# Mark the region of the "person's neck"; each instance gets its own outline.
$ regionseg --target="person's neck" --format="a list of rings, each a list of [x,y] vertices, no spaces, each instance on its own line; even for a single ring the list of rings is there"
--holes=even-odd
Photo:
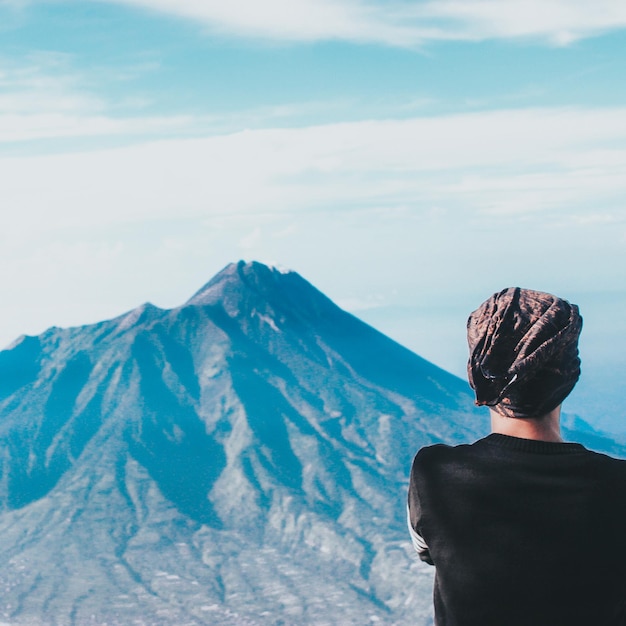
[[[494,410],[490,409],[492,432],[525,439],[555,442],[563,442],[560,430],[560,415],[561,407],[560,405],[550,412],[542,416],[534,418],[515,418],[505,417],[501,415]]]

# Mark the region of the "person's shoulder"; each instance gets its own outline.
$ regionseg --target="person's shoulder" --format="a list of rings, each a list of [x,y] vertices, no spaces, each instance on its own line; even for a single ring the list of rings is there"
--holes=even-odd
[[[432,458],[437,458],[437,457],[447,453],[447,452],[454,447],[447,444],[441,443],[436,443],[421,447],[415,456],[415,460],[423,461]]]
[[[425,446],[420,449],[415,456],[413,463],[414,467],[425,467],[443,463],[447,461],[455,459],[462,455],[471,448],[471,444],[465,444],[451,445],[440,443]]]
[[[613,456],[605,453],[583,448],[584,452],[588,458],[599,465],[601,465],[611,469],[616,472],[624,474],[626,477],[626,459]]]
[[[580,444],[583,462],[581,466],[588,475],[594,477],[603,484],[612,486],[616,491],[626,494],[626,459],[617,457],[605,453],[589,449]]]

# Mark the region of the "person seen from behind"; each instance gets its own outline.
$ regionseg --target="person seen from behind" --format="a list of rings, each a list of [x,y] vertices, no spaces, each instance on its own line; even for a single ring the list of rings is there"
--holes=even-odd
[[[579,443],[563,442],[560,429],[560,407],[581,375],[577,343],[583,322],[577,306],[547,293],[511,287],[493,295],[470,315],[467,327],[469,348],[468,377],[476,396],[476,404],[489,406],[492,434],[470,445],[433,445],[420,449],[412,464],[408,495],[408,520],[412,541],[421,559],[435,567],[434,600],[435,626],[626,626],[626,462],[588,450]]]

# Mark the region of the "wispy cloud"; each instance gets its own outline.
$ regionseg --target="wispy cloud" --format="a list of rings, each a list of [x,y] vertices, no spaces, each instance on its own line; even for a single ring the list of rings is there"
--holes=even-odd
[[[228,3],[217,0],[109,0],[116,3],[127,4],[201,21],[216,30],[226,34],[284,40],[297,40],[312,41],[324,39],[339,39],[355,41],[390,41],[398,39],[407,44],[414,39],[413,29],[403,27],[388,20],[380,21],[378,7],[369,7],[357,1],[343,0],[270,0],[261,3],[250,0],[232,0]]]
[[[343,98],[303,102],[286,102],[279,104],[237,108],[218,114],[191,114],[147,115],[146,111],[154,108],[154,103],[145,96],[126,95],[120,100],[104,90],[102,95],[89,90],[85,85],[90,83],[83,70],[76,69],[77,61],[68,55],[47,52],[34,54],[20,63],[0,59],[0,144],[30,142],[29,149],[32,154],[37,152],[36,140],[71,140],[64,149],[75,139],[95,139],[89,146],[96,146],[98,138],[117,138],[126,143],[172,136],[202,136],[228,133],[241,128],[256,128],[321,117],[328,117],[338,112],[347,115],[354,109],[354,101]],[[117,70],[109,69],[104,74],[114,74],[114,81],[126,80],[129,75],[152,71],[151,65],[138,65]],[[49,144],[42,143],[44,151],[50,152]]]
[[[473,39],[510,38],[531,37],[545,39],[556,44],[568,44],[575,40],[594,35],[608,30],[624,28],[626,24],[626,5],[618,0],[602,0],[592,3],[581,0],[435,0],[426,3],[415,10],[417,18],[429,17],[439,23],[448,24],[446,31],[451,33],[454,38]]]
[[[49,52],[32,54],[29,59],[21,63],[10,62],[0,57],[0,114],[12,114],[17,112],[25,114],[38,113],[43,107],[49,113],[71,114],[87,110],[96,112],[102,109],[102,103],[92,95],[78,90],[78,78],[68,70],[69,59],[66,55]]]
[[[81,77],[69,71],[69,60],[55,53],[33,55],[27,63],[17,64],[0,61],[0,144],[38,140],[112,136],[157,135],[183,129],[192,123],[192,118],[183,115],[162,117],[156,116],[116,117],[109,114],[107,103],[99,97],[81,87]]]
[[[564,45],[578,39],[626,26],[626,5],[620,0],[601,0],[591,3],[586,0],[436,0],[417,2],[404,0],[368,2],[361,0],[268,0],[262,3],[250,0],[128,0],[109,0],[176,15],[205,23],[216,30],[233,35],[283,40],[300,40],[307,41],[336,39],[357,42],[375,42],[396,46],[413,46],[436,40],[476,40],[510,38],[539,38],[558,45]]]
[[[89,153],[0,159],[3,176],[0,185],[1,206],[10,207],[19,222],[48,224],[51,198],[56,206],[53,227],[68,220],[75,224],[120,223],[219,213],[294,212],[324,208],[419,207],[424,211],[441,207],[494,215],[531,214],[538,211],[592,207],[626,193],[626,108],[605,109],[552,109],[512,110],[388,121],[371,121],[296,128],[254,130],[201,139],[166,140]]]
[[[171,117],[137,118],[115,119],[110,117],[90,115],[78,116],[56,114],[6,115],[0,115],[0,142],[8,143],[47,139],[64,139],[92,137],[107,137],[118,136],[127,138],[132,135],[153,134],[162,134],[168,131],[184,129],[191,119],[185,116]]]

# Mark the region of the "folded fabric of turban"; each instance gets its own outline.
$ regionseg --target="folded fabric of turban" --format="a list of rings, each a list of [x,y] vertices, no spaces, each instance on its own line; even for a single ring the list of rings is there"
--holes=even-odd
[[[488,405],[502,415],[517,418],[540,417],[557,407],[572,390],[580,375],[580,360],[578,354],[578,339],[583,323],[577,306],[547,293],[514,287],[496,293],[469,316],[467,327],[470,354],[467,367],[469,381],[476,394],[476,405]]]

